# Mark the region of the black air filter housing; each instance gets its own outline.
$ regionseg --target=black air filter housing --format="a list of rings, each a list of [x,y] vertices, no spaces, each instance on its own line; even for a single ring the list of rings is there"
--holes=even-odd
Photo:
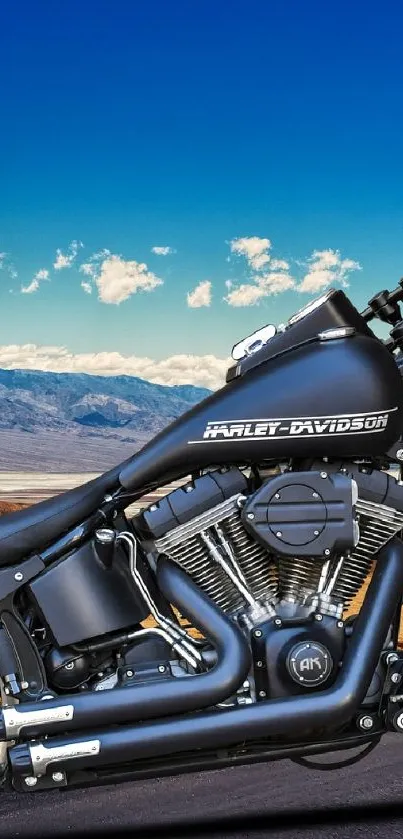
[[[336,554],[342,554],[354,548],[358,541],[359,535],[355,519],[354,505],[357,499],[356,484],[350,477],[339,473],[329,474],[325,471],[319,472],[289,472],[268,480],[260,489],[249,498],[242,511],[242,520],[245,527],[266,549],[277,554],[296,557],[325,557]]]

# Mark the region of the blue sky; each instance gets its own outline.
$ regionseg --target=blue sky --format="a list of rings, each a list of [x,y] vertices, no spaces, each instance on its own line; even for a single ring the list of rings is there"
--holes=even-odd
[[[348,292],[360,308],[379,287],[394,286],[402,272],[403,194],[403,70],[401,51],[403,8],[397,1],[384,4],[273,0],[226,3],[208,0],[149,0],[145,3],[103,0],[58,4],[17,2],[2,10],[1,50],[0,215],[0,292],[0,365],[133,373],[169,383],[187,380],[212,385],[223,372],[232,343],[267,322],[280,322],[327,286],[348,283]],[[154,247],[172,249],[165,255],[152,252]]]

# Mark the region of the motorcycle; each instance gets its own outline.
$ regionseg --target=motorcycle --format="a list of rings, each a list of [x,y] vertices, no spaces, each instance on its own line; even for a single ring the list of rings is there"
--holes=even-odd
[[[388,731],[403,733],[403,653],[398,646],[403,586],[403,438],[403,324],[399,303],[403,298],[403,279],[395,290],[379,292],[361,314],[342,290],[330,289],[278,327],[268,325],[234,346],[225,385],[173,422],[127,461],[98,478],[61,495],[0,518],[0,775],[2,788],[28,792],[103,784],[289,758],[308,768],[334,768],[364,757]],[[169,492],[130,516],[127,509],[142,497],[174,482]],[[388,339],[378,338],[370,324],[377,319],[390,327]],[[324,764],[314,758],[347,751],[350,758]],[[358,614],[345,616],[358,593],[367,589]]]

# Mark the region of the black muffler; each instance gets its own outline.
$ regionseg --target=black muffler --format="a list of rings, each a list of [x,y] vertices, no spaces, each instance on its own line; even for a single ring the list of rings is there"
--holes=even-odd
[[[106,767],[146,759],[198,750],[218,749],[269,737],[278,740],[291,736],[297,741],[305,730],[337,729],[350,722],[366,695],[403,592],[403,543],[395,538],[381,553],[363,605],[356,622],[338,679],[332,687],[322,692],[269,701],[235,709],[200,713],[106,730],[93,729],[78,738],[62,737],[16,746],[8,751],[13,772],[20,777],[45,774],[48,768],[65,771],[95,767]]]
[[[251,654],[246,639],[237,626],[206,596],[180,567],[163,556],[158,563],[158,584],[166,598],[171,603],[198,628],[215,649],[216,662],[210,670],[192,676],[117,688],[106,691],[93,691],[35,703],[31,702],[5,708],[0,714],[0,741],[37,736],[64,731],[83,729],[95,726],[106,726],[179,714],[213,706],[234,695],[247,676],[251,665]]]

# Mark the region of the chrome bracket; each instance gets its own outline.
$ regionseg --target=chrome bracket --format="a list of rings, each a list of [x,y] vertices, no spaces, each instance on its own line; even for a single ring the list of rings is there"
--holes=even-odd
[[[45,774],[48,766],[53,763],[61,763],[76,758],[90,757],[99,754],[101,745],[99,740],[92,740],[79,743],[66,744],[62,746],[48,747],[43,745],[42,743],[29,745],[29,749],[33,770],[34,777],[39,777]]]
[[[30,711],[23,711],[16,708],[18,707],[3,707],[1,711],[3,718],[7,739],[13,739],[19,736],[22,729],[28,726],[43,725],[50,723],[57,722],[62,723],[73,719],[74,709],[74,705],[66,705],[55,708],[34,710]]]

